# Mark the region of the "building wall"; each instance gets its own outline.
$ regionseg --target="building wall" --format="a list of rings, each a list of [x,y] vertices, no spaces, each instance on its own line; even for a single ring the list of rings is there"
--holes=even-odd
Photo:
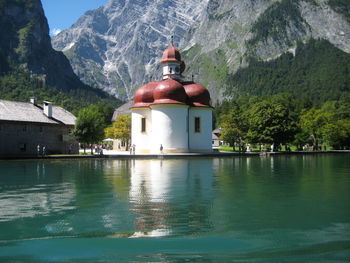
[[[164,153],[186,152],[190,151],[197,152],[208,152],[212,151],[212,109],[195,107],[189,109],[188,105],[178,105],[160,104],[158,105],[152,105],[151,109],[147,108],[137,108],[132,110],[132,144],[135,144],[137,153],[160,153],[160,145],[162,144]],[[200,117],[200,132],[195,132],[195,117]],[[146,132],[141,132],[141,118],[146,117]]]
[[[189,111],[189,147],[190,151],[199,152],[207,152],[212,150],[212,108],[191,107]],[[195,132],[195,120],[196,116],[200,118],[200,132]]]
[[[41,146],[46,145],[46,154],[54,154],[78,153],[79,149],[78,143],[71,138],[70,133],[74,126],[55,125],[32,123],[10,122],[0,122],[0,156],[10,156],[33,155],[37,155],[37,145]]]
[[[129,142],[123,142],[122,140],[118,139],[113,139],[113,145],[112,149],[114,150],[121,151],[126,151],[127,147],[128,149],[127,144],[129,144]]]
[[[180,105],[160,104],[158,105],[152,105],[152,130],[150,144],[151,142],[150,148],[153,153],[159,153],[161,143],[163,146],[163,150],[165,153],[178,152],[188,152],[188,129],[187,125],[188,105]]]
[[[220,140],[218,139],[213,139],[212,142],[212,147],[217,147],[222,146],[220,144]]]
[[[132,127],[131,144],[135,145],[136,152],[141,153],[149,153],[150,151],[150,144],[152,128],[152,119],[151,110],[148,108],[136,108],[132,110]],[[146,131],[142,133],[141,126],[142,122],[141,121],[142,118],[146,118]]]

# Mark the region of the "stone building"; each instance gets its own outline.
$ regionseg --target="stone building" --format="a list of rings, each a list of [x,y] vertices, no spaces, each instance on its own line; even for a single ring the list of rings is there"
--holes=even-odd
[[[78,153],[79,149],[78,142],[74,140],[71,134],[75,124],[75,116],[61,107],[52,105],[50,102],[45,101],[43,105],[38,105],[32,97],[31,103],[9,101],[5,100],[0,100],[0,156],[21,156],[25,155],[29,156],[38,154],[38,144],[40,147],[40,153],[42,153],[43,146],[45,146],[47,154],[55,154]]]
[[[207,89],[203,86],[183,78],[182,73],[185,69],[185,63],[181,59],[180,52],[171,44],[164,52],[162,57],[163,77],[161,81],[153,81],[141,87],[135,92],[134,99],[134,103],[131,108],[132,116],[132,144],[136,146],[136,152],[141,153],[159,153],[161,149],[165,153],[190,152],[208,152],[212,151],[212,108],[210,104],[210,95]]]

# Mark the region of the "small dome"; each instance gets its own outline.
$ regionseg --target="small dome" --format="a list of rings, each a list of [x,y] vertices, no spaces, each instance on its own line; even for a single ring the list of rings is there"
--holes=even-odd
[[[172,44],[163,52],[162,61],[160,62],[164,63],[169,62],[177,62],[181,63],[181,56],[179,50],[175,48],[173,44]]]
[[[202,107],[211,107],[210,102],[210,96],[209,91],[203,86],[198,84],[192,83],[194,84],[189,84],[184,86],[184,88],[189,99],[189,103],[195,106]]]
[[[151,104],[186,104],[187,98],[187,96],[184,88],[181,83],[171,78],[161,81],[154,89],[153,96],[155,101]]]
[[[153,96],[153,92],[154,88],[158,85],[159,82],[151,82],[145,85],[144,85],[137,89],[134,95],[134,103],[133,107],[146,107],[150,105],[154,100]]]

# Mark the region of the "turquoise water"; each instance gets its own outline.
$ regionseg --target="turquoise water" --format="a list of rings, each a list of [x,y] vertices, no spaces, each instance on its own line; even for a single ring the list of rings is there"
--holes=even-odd
[[[350,262],[350,155],[334,155],[281,156],[275,157],[195,158],[168,160],[65,160],[43,161],[0,161],[0,262],[199,262]]]

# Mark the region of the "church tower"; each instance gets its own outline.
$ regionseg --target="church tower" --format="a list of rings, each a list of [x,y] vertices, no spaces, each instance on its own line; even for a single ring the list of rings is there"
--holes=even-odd
[[[181,60],[181,56],[179,51],[175,48],[173,44],[171,44],[164,52],[162,57],[163,71],[163,80],[168,79],[166,78],[171,78],[175,79],[180,80],[182,79],[182,75],[181,75],[185,69],[185,63]]]

